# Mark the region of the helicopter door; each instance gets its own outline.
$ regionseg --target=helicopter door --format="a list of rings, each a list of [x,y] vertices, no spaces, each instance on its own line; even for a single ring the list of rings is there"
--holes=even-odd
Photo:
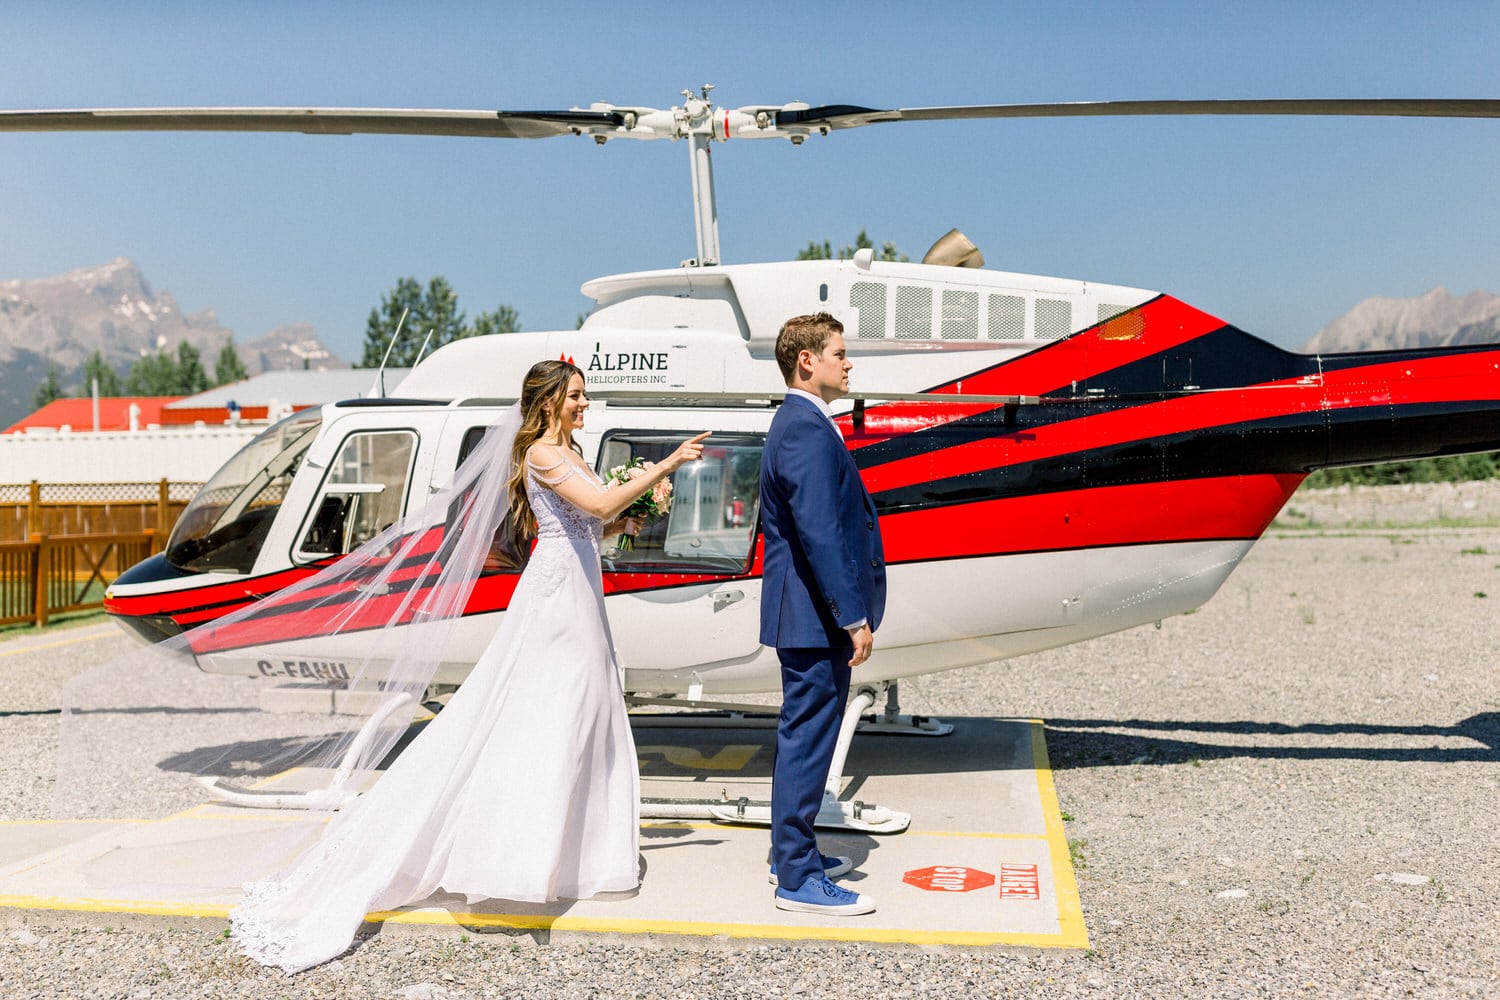
[[[328,469],[295,552],[296,559],[305,562],[346,554],[398,519],[402,514],[416,450],[417,435],[409,430],[356,431],[345,439]]]
[[[753,557],[759,505],[758,486],[764,434],[716,432],[705,445],[702,460],[679,468],[673,475],[670,509],[665,515],[646,524],[635,538],[606,537],[602,554],[612,636],[625,668],[667,670],[741,659],[759,652],[759,580],[747,577]],[[599,472],[604,479],[633,460],[660,461],[692,434],[686,432],[613,430],[606,434],[599,448]]]

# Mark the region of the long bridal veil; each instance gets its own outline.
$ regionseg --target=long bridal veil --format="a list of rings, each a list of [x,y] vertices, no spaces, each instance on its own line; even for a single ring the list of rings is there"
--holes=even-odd
[[[409,732],[436,673],[447,661],[476,585],[513,586],[522,557],[507,519],[512,450],[520,413],[513,405],[487,432],[445,487],[350,554],[257,601],[163,641],[78,673],[64,685],[53,808],[54,818],[128,820],[174,817],[198,823],[177,852],[122,825],[108,848],[97,848],[82,867],[80,892],[93,898],[140,897],[156,889],[217,899],[286,859],[287,852],[315,837],[317,825],[286,820],[333,809],[361,789]],[[217,808],[203,785],[211,783],[249,801],[282,794],[306,809],[291,814]],[[281,682],[206,672],[200,667],[226,655],[240,664],[274,665]],[[243,601],[253,580],[238,591],[232,578],[213,592]],[[281,684],[300,675],[291,700]],[[336,658],[316,655],[327,648],[345,651]]]

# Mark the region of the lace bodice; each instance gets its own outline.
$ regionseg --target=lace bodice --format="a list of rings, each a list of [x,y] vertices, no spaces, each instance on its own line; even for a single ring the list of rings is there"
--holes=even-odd
[[[570,503],[549,487],[560,483],[574,476],[585,476],[602,492],[606,486],[589,470],[583,470],[566,458],[551,466],[541,467],[529,461],[526,481],[527,497],[537,521],[539,539],[558,538],[591,542],[597,547],[602,535],[602,520],[588,514]]]

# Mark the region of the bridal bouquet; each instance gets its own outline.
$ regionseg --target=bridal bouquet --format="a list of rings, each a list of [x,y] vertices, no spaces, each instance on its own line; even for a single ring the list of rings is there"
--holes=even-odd
[[[621,517],[633,517],[648,521],[657,519],[669,513],[672,503],[672,485],[669,479],[664,479],[654,485],[650,491],[635,501],[622,513]],[[607,480],[609,487],[648,475],[643,460],[638,456],[625,463],[609,470]],[[620,539],[618,547],[624,551],[633,548],[633,537],[625,533]]]

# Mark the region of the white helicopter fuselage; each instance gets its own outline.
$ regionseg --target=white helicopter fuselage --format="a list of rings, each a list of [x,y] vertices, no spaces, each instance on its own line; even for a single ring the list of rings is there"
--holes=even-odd
[[[187,510],[155,572],[127,572],[110,591],[107,610],[148,639],[175,633],[306,575],[425,501],[450,479],[466,447],[511,401],[527,368],[540,359],[566,357],[585,371],[593,402],[577,444],[600,473],[633,456],[659,458],[684,437],[713,430],[705,460],[677,472],[674,510],[628,554],[605,549],[603,589],[628,692],[695,697],[780,690],[776,654],[759,645],[759,547],[755,469],[783,385],[772,354],[777,331],[787,317],[825,309],[845,323],[853,392],[833,409],[876,503],[886,544],[889,607],[862,679],[889,680],[1039,651],[1194,610],[1215,592],[1306,474],[1316,467],[1496,446],[1492,349],[1319,358],[1285,353],[1170,297],[1141,289],[949,266],[872,261],[867,251],[854,260],[685,268],[598,279],[583,286],[599,305],[579,330],[508,334],[450,342],[418,365],[386,398],[330,404],[267,435],[261,469],[230,476],[242,452]],[[339,680],[372,656],[370,676],[380,676],[372,632],[331,637],[288,635],[273,648],[198,650],[203,670],[295,679]],[[464,617],[437,681],[459,684],[494,632],[509,592]],[[1410,430],[1392,435],[1394,421],[1411,416]]]

